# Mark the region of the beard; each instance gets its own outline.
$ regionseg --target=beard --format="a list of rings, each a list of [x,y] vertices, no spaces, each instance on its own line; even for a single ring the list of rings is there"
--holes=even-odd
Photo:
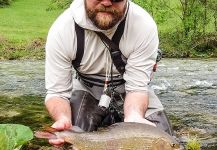
[[[85,7],[87,15],[91,21],[92,21],[94,25],[100,29],[105,30],[109,29],[113,27],[121,20],[124,15],[124,13],[126,9],[126,5],[124,6],[124,10],[119,10],[115,8],[111,7],[106,7],[102,5],[101,4],[98,8],[92,9],[87,7],[86,3],[85,2]]]

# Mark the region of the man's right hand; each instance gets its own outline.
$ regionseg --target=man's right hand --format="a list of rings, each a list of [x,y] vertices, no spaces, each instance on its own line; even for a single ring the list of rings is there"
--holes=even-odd
[[[67,119],[69,118],[63,117],[62,118],[56,121],[52,126],[54,128],[58,130],[63,130],[72,128],[71,120]],[[65,139],[61,139],[61,138],[59,139],[50,139],[49,142],[51,144],[55,147],[59,147],[63,145],[65,141],[63,140]]]
[[[71,111],[70,102],[62,98],[58,97],[50,97],[45,103],[47,109],[49,113],[56,122],[52,125],[52,127],[58,130],[63,130],[72,128],[71,119]],[[57,147],[61,146],[64,142],[64,140],[62,139],[51,139],[53,140],[49,140],[49,143],[56,147]]]

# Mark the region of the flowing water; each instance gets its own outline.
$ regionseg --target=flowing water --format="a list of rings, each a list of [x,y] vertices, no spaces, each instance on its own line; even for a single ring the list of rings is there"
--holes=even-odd
[[[153,87],[160,98],[168,113],[171,119],[173,127],[177,132],[177,134],[181,135],[181,139],[184,143],[189,137],[189,135],[193,135],[198,137],[201,141],[203,148],[217,150],[217,66],[217,60],[191,60],[165,59],[160,63],[152,84],[152,89]]]
[[[162,102],[168,114],[175,132],[182,142],[186,142],[189,138],[196,137],[201,143],[203,150],[217,150],[217,66],[217,60],[212,59],[206,60],[178,59],[164,59],[158,64],[158,69],[154,76],[151,85],[155,90]],[[49,124],[51,121],[43,105],[43,100],[45,95],[44,82],[44,61],[0,61],[0,123],[21,123],[30,126],[34,131],[44,124]]]

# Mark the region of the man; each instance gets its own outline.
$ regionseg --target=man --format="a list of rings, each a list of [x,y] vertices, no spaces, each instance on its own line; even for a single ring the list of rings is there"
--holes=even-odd
[[[156,60],[159,41],[156,24],[148,13],[140,7],[132,2],[127,0],[74,0],[70,7],[58,18],[52,26],[49,32],[46,45],[46,82],[47,94],[45,100],[45,104],[54,121],[53,127],[59,130],[71,128],[75,125],[80,127],[86,131],[96,130],[100,126],[105,126],[119,121],[144,123],[159,127],[171,134],[172,133],[161,103],[152,90],[148,87]],[[114,65],[116,60],[112,61],[111,55],[109,49],[110,47],[96,32],[102,32],[110,39],[116,37],[116,33],[119,28],[123,28],[123,33],[119,38],[118,46],[123,56],[120,59],[126,60],[123,75],[119,70],[119,65]],[[48,141],[55,146],[61,145],[64,141],[60,139]],[[73,72],[72,66],[77,72],[76,77],[72,76]],[[83,40],[80,34],[83,29],[84,33]],[[120,27],[120,23],[125,26]],[[81,32],[77,32],[77,27]],[[83,53],[79,52],[83,50]]]

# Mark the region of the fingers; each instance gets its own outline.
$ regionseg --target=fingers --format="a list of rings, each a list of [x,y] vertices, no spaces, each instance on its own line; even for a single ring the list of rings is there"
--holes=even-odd
[[[66,117],[62,117],[62,118],[56,121],[52,126],[54,128],[61,131],[62,130],[63,130],[67,129],[72,128],[71,120],[67,119]],[[59,147],[63,146],[64,142],[65,143],[64,139],[58,138],[56,139],[51,139],[50,138],[49,143],[55,147]]]
[[[142,117],[135,117],[135,116],[132,118],[126,118],[125,117],[124,122],[133,122],[142,123],[154,126],[155,127],[157,126],[153,123]]]
[[[59,147],[63,146],[63,145],[65,141],[62,139],[51,139],[50,138],[49,143],[55,147]]]
[[[154,126],[155,128],[156,126],[157,125],[151,122],[146,119],[142,119],[142,121],[141,119],[139,123],[142,123]]]
[[[62,118],[54,123],[52,126],[54,128],[58,130],[62,130],[71,128],[72,126],[71,121],[69,119],[62,117],[64,118]]]

